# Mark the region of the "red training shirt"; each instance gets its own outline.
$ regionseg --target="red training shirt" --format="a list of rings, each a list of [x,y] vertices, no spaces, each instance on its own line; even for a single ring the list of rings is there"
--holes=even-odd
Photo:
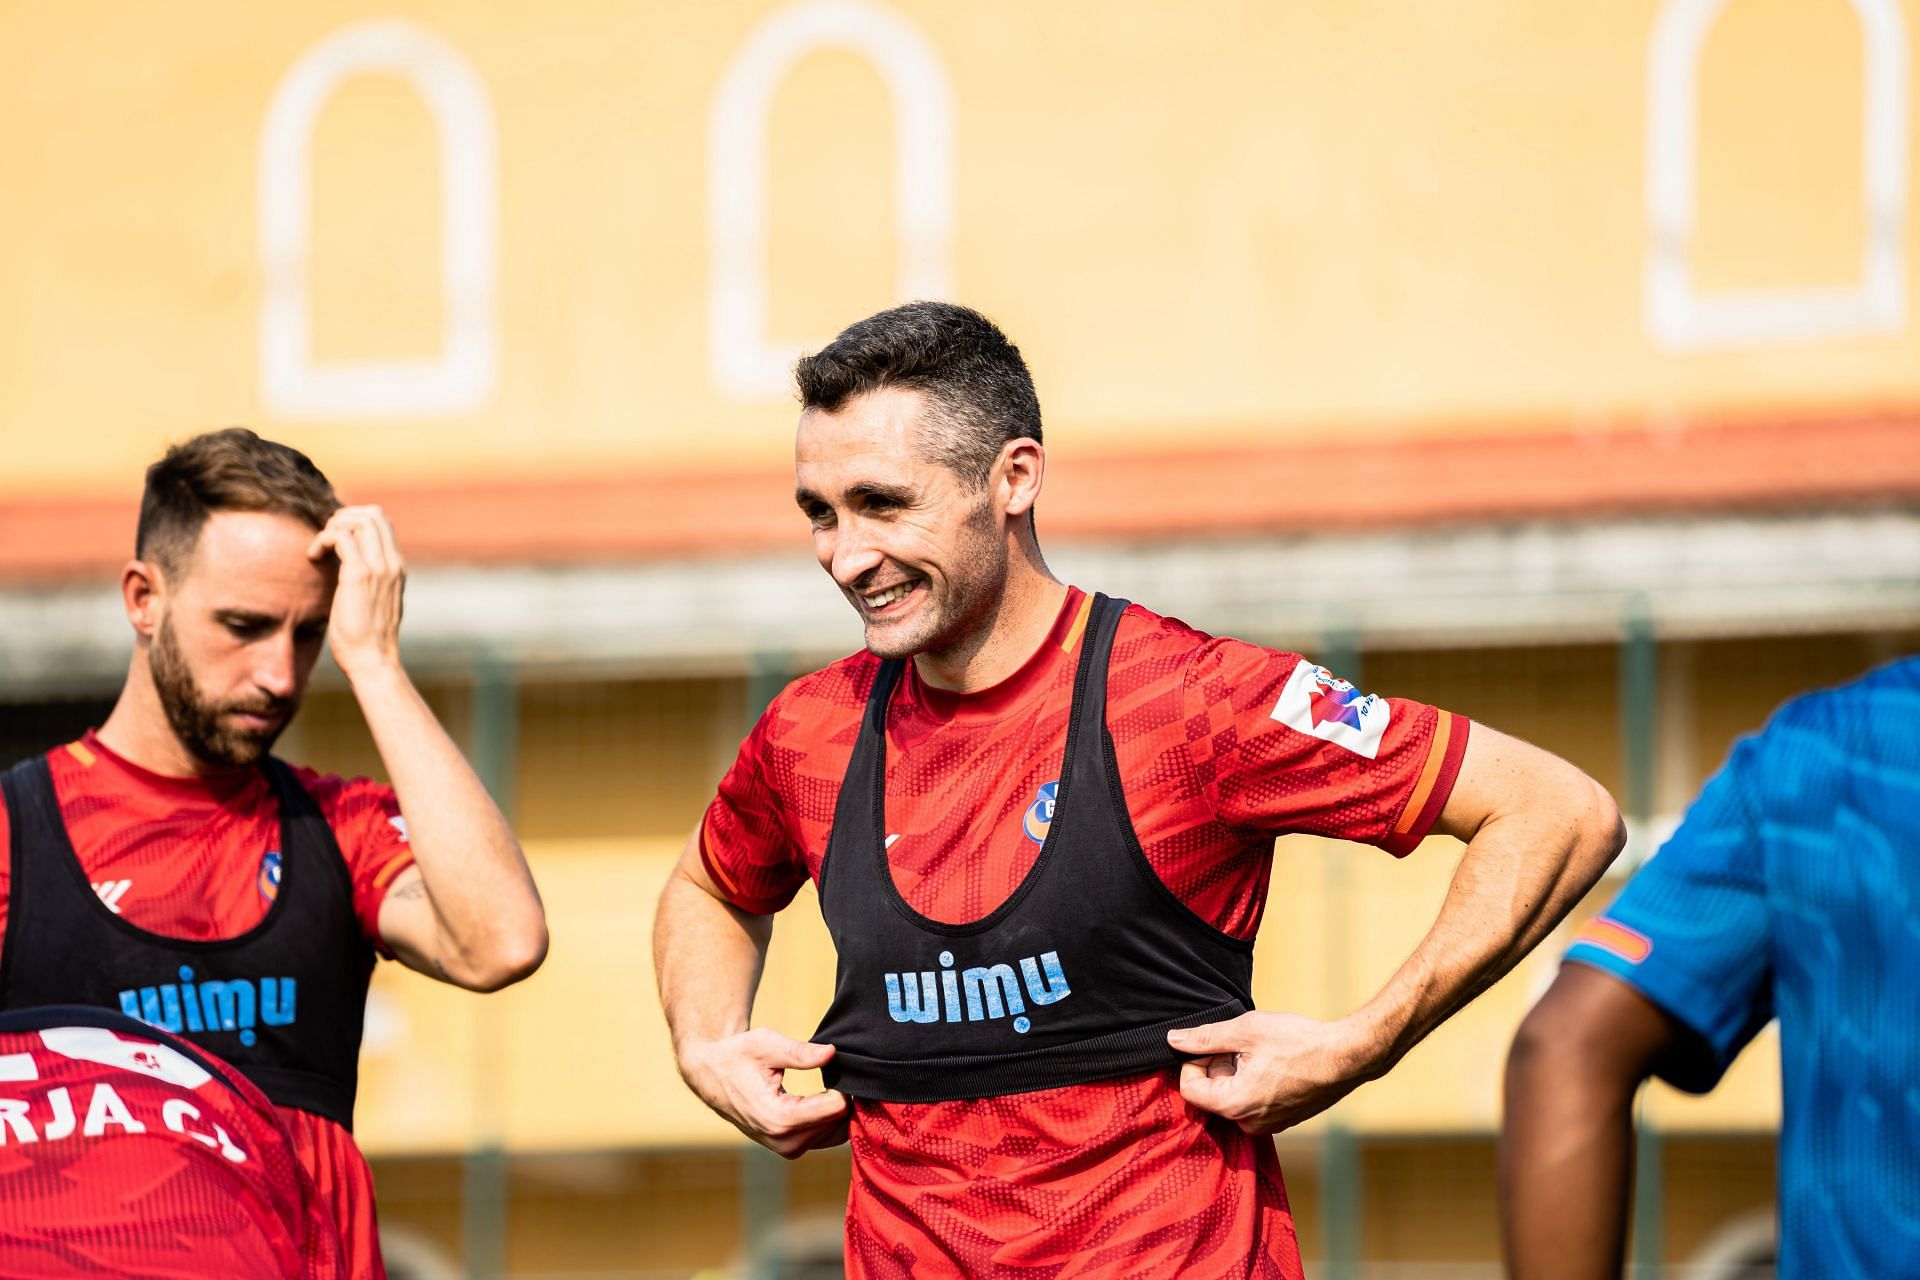
[[[908,1104],[855,1100],[851,1124],[853,1174],[846,1230],[849,1273],[865,1277],[990,1276],[1300,1276],[1294,1227],[1273,1144],[1186,1104],[1174,1070],[986,1100]],[[1253,937],[1263,912],[1275,836],[1297,832],[1362,841],[1404,856],[1428,833],[1450,794],[1471,727],[1464,718],[1408,700],[1370,699],[1298,656],[1206,634],[1133,605],[1121,619],[1110,666],[1107,714],[1132,822],[1150,865],[1187,906],[1226,934]],[[889,705],[885,811],[893,881],[915,909],[939,921],[969,922],[995,909],[1023,880],[1041,849],[1036,800],[1060,775],[1077,661],[1092,598],[1072,588],[1048,638],[1020,669],[993,688],[963,695],[928,687],[909,665]],[[780,910],[822,863],[840,787],[879,660],[864,651],[788,685],[750,733],[702,823],[702,855],[709,873],[736,907],[762,914]]]
[[[171,1036],[111,1013],[96,1024],[72,1025],[73,1011],[55,1009],[15,1012],[7,1021],[28,1026],[0,1031],[0,1272],[15,1280],[78,1277],[194,1277],[198,1280],[338,1280],[346,1274],[339,1232],[330,1210],[294,1153],[294,1142],[270,1101],[235,1069]]]
[[[139,928],[165,936],[199,941],[240,935],[261,922],[277,889],[265,857],[281,843],[278,800],[262,770],[246,769],[211,778],[181,778],[152,773],[116,755],[90,731],[81,740],[51,751],[48,758],[60,811],[79,861],[103,902]],[[326,819],[339,845],[352,882],[355,908],[364,936],[384,953],[377,931],[378,913],[388,886],[413,860],[392,788],[364,779],[346,780],[299,767],[295,773]],[[301,1161],[336,1216],[354,1280],[385,1280],[379,1252],[371,1172],[350,1133],[332,1121],[298,1109],[278,1107]],[[4,935],[11,857],[0,857],[0,939]],[[0,850],[11,849],[10,823],[0,801]]]

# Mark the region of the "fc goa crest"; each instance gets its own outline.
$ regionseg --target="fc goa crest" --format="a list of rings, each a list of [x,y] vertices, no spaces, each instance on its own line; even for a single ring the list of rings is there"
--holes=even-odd
[[[282,873],[282,854],[276,850],[264,855],[258,876],[258,890],[265,901],[271,902],[275,900],[279,891]]]
[[[1057,780],[1040,786],[1037,798],[1025,813],[1023,823],[1026,836],[1037,843],[1044,843],[1054,816],[1057,792],[1059,784]]]

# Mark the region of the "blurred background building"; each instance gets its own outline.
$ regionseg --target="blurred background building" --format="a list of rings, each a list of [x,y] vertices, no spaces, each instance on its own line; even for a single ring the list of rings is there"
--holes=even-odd
[[[1913,31],[1901,0],[1627,0],[1612,4],[1211,4],[750,0],[705,4],[359,2],[118,4],[79,0],[0,14],[0,763],[67,739],[104,717],[131,648],[113,582],[130,549],[142,469],[173,439],[236,421],[310,451],[351,501],[384,503],[410,556],[408,660],[519,826],[550,908],[553,955],[534,981],[484,1001],[383,965],[368,1024],[358,1135],[374,1161],[396,1280],[836,1274],[845,1148],[787,1164],[741,1142],[677,1081],[655,999],[646,939],[662,878],[755,713],[787,678],[858,646],[857,622],[818,569],[790,497],[791,358],[896,299],[950,296],[996,316],[1035,367],[1053,463],[1038,526],[1057,572],[1211,629],[1305,652],[1371,690],[1429,700],[1559,751],[1615,791],[1644,858],[1730,744],[1781,699],[1916,648],[1920,624],[1920,342],[1912,267]],[[1311,1275],[1338,1278],[1495,1275],[1494,1132],[1508,1035],[1553,971],[1564,933],[1395,1070],[1279,1144]],[[1640,1268],[1729,1280],[1769,1256],[1777,1068],[1765,1039],[1709,1101],[1647,1094],[1632,1255]],[[1261,1004],[1327,1015],[1363,1001],[1413,945],[1442,895],[1459,846],[1437,838],[1402,863],[1357,846],[1283,840],[1257,964]],[[756,1018],[804,1035],[828,1002],[831,958],[810,896],[781,918]],[[379,773],[356,707],[329,666],[282,752],[335,771]]]

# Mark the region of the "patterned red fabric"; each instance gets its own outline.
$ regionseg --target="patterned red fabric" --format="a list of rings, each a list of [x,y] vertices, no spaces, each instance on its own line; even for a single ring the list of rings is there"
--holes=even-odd
[[[331,1280],[346,1275],[338,1229],[271,1103],[237,1072],[214,1059],[185,1055],[165,1033],[135,1034],[96,1027],[64,1027],[55,1015],[42,1030],[0,1032],[0,1273],[21,1278],[121,1276],[205,1280],[257,1280],[267,1277]]]
[[[1173,1071],[985,1101],[926,1104],[856,1103],[852,1126],[853,1180],[847,1233],[849,1265],[864,1276],[1297,1276],[1300,1268],[1291,1215],[1272,1144],[1186,1106]],[[1197,631],[1134,605],[1122,618],[1111,663],[1107,714],[1132,821],[1150,865],[1191,909],[1225,933],[1251,938],[1262,917],[1275,836],[1299,831],[1360,841],[1405,854],[1426,834],[1446,801],[1466,745],[1468,722],[1422,704],[1394,699],[1374,757],[1281,723],[1274,713],[1302,658]],[[1042,845],[1027,821],[1042,786],[1058,779],[1088,597],[1072,589],[1049,638],[1021,669],[994,688],[963,696],[925,686],[909,668],[889,705],[886,816],[892,876],[918,911],[955,924],[988,914],[1024,879]],[[763,914],[782,908],[818,869],[877,659],[863,652],[794,682],[775,700],[744,743],[702,825],[702,853],[710,875],[738,907]]]
[[[78,859],[103,901],[136,926],[165,936],[197,940],[238,936],[263,920],[277,887],[267,873],[267,856],[280,846],[278,801],[263,773],[251,769],[208,780],[157,775],[119,757],[90,733],[48,755],[57,799]],[[296,772],[335,834],[354,886],[355,909],[365,936],[378,948],[378,911],[390,884],[413,861],[392,789],[366,779],[347,780],[300,767]],[[299,1155],[334,1210],[348,1247],[351,1276],[379,1280],[386,1275],[377,1250],[371,1173],[350,1134],[330,1121],[293,1109],[282,1109]],[[0,937],[4,932],[10,861],[0,855]],[[0,804],[0,850],[10,848],[10,827]]]

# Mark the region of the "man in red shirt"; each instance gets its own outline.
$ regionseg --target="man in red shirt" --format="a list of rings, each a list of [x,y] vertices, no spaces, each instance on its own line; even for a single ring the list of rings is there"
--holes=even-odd
[[[0,1013],[0,1273],[16,1280],[117,1276],[193,1276],[201,1280],[336,1280],[346,1274],[339,1230],[272,1103],[234,1068],[180,1040],[116,1012],[68,1005]]]
[[[398,648],[405,571],[390,525],[376,507],[341,507],[326,479],[298,452],[237,428],[203,435],[174,448],[148,471],[134,559],[122,571],[123,600],[136,640],[127,683],[100,730],[5,773],[0,835],[10,852],[0,883],[0,1008],[69,1003],[106,1006],[188,1039],[239,1068],[281,1109],[300,1157],[337,1219],[353,1277],[382,1277],[370,1173],[350,1134],[365,994],[376,952],[469,990],[492,991],[530,974],[544,956],[547,935],[540,900],[513,833],[401,667]],[[299,706],[323,640],[351,685],[393,784],[389,787],[287,767],[268,752]]]
[[[1042,559],[1031,518],[1046,470],[1037,400],[1020,354],[990,322],[963,307],[918,302],[861,321],[801,365],[795,492],[818,558],[864,621],[866,650],[792,683],[749,735],[661,897],[655,962],[682,1075],[701,1098],[754,1139],[787,1156],[852,1138],[848,1268],[856,1276],[1299,1276],[1299,1251],[1270,1134],[1315,1114],[1392,1063],[1533,947],[1597,877],[1623,841],[1617,812],[1602,788],[1551,755],[1433,707],[1370,696],[1300,657],[1222,638],[1058,582]],[[1277,834],[1304,832],[1364,841],[1403,855],[1432,830],[1470,841],[1436,924],[1378,996],[1335,1022],[1251,1009],[1251,956]],[[747,1019],[774,913],[811,876],[839,956],[835,1000],[812,1041],[797,1041]],[[829,1088],[808,1097],[784,1092],[784,1071],[821,1067]]]

